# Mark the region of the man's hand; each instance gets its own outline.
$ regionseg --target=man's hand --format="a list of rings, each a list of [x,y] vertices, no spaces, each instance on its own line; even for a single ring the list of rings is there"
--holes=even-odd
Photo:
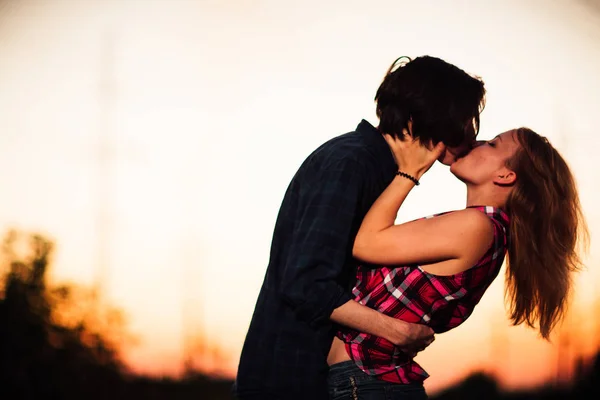
[[[432,343],[434,339],[434,333],[432,329],[422,324],[414,324],[393,318],[361,304],[352,299],[334,310],[330,317],[332,321],[349,327],[356,330],[386,339],[391,342],[412,357]]]
[[[432,343],[435,339],[433,330],[427,326],[420,324],[407,323],[407,322],[392,318],[388,318],[389,329],[389,333],[386,338],[403,351],[412,357],[416,356],[417,353],[423,350]]]

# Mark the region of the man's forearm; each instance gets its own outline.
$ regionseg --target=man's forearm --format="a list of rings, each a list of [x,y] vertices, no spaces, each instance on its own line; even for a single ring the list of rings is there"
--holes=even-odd
[[[390,317],[383,314],[375,310],[365,306],[353,300],[350,300],[333,311],[330,317],[331,320],[339,324],[343,325],[361,332],[384,338],[394,343],[398,341],[398,336],[395,331],[393,321],[397,324],[401,321],[395,321]]]

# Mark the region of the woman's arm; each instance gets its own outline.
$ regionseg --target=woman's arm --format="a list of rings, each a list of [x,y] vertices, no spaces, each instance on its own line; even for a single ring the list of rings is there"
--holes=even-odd
[[[394,226],[397,212],[415,183],[398,175],[375,202],[365,217],[354,242],[353,255],[358,259],[369,263],[395,265],[420,263],[427,264],[448,261],[445,265],[448,275],[468,269],[486,252],[493,238],[493,224],[486,215],[475,209],[467,209],[446,214],[438,217],[418,220]]]

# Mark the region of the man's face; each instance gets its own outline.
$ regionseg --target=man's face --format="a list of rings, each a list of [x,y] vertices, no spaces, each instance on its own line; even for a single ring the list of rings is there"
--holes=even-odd
[[[467,154],[474,146],[476,142],[468,140],[470,141],[464,143],[459,146],[455,147],[446,147],[445,151],[441,155],[438,159],[439,162],[448,166],[452,164],[459,158]]]
[[[459,158],[464,156],[470,152],[476,145],[477,141],[476,140],[475,122],[473,121],[467,124],[465,130],[465,141],[461,145],[454,147],[446,147],[446,149],[441,155],[438,161],[448,166],[455,162]]]

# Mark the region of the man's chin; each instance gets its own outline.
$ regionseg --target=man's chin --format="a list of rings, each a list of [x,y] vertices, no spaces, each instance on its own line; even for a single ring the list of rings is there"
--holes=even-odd
[[[456,173],[457,164],[461,164],[458,162],[462,159],[461,158],[457,158],[454,162],[450,164],[450,168],[449,169],[452,174],[458,179],[462,181],[463,181],[460,176]],[[458,166],[459,171],[460,170],[460,166]]]
[[[438,159],[439,162],[447,166],[451,165],[456,161],[456,157],[450,152],[446,150],[445,150]]]

